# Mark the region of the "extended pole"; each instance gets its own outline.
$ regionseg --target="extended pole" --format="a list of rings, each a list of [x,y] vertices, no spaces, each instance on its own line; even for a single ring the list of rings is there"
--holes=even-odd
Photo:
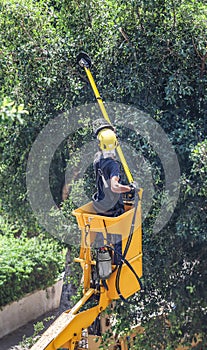
[[[90,57],[85,53],[80,53],[77,58],[77,60],[79,64],[85,71],[92,88],[97,101],[104,118],[107,122],[111,124],[108,114],[106,110],[102,99],[100,95],[97,87],[91,72],[90,70],[91,62]],[[133,178],[125,158],[120,145],[118,145],[116,149],[121,162],[129,183],[133,183]]]

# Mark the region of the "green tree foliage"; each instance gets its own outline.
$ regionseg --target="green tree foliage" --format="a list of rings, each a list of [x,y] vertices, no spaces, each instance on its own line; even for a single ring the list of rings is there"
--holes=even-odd
[[[12,235],[1,235],[0,254],[0,265],[1,269],[0,280],[0,294],[1,298],[0,307],[10,303],[10,302],[18,300],[26,294],[32,292],[37,289],[44,289],[53,284],[60,278],[64,267],[64,252],[61,248],[59,243],[51,239],[46,239],[40,236],[31,238],[24,237],[16,238]]]
[[[139,140],[133,135],[121,135],[123,139],[127,137],[133,147],[137,148],[150,160],[153,170],[156,193],[153,207],[144,225],[144,274],[146,289],[145,299],[142,308],[142,322],[146,328],[146,334],[138,338],[136,348],[144,349],[161,348],[161,344],[167,349],[173,349],[182,337],[187,342],[191,340],[195,333],[203,335],[203,348],[206,344],[207,305],[206,246],[206,169],[207,163],[206,154],[207,86],[206,63],[207,57],[206,38],[207,8],[205,2],[192,0],[154,1],[99,0],[95,1],[49,1],[1,0],[0,27],[0,106],[3,135],[0,145],[2,152],[0,168],[2,185],[1,190],[3,213],[7,212],[10,221],[20,226],[24,224],[30,230],[37,230],[37,225],[26,200],[25,172],[28,153],[35,138],[44,125],[58,114],[72,107],[95,101],[84,73],[76,65],[76,55],[82,49],[90,54],[93,59],[93,73],[105,100],[126,103],[142,109],[156,119],[168,135],[177,152],[181,169],[181,194],[173,217],[166,227],[157,235],[152,232],[153,223],[159,211],[164,183],[164,174],[158,158],[145,140]],[[64,145],[56,153],[51,172],[51,182],[55,197],[60,201],[60,188],[64,179],[64,165],[67,155]],[[117,319],[129,320],[128,325],[124,322],[117,322],[117,329],[131,327],[129,315],[135,310],[117,304]],[[70,147],[76,149],[82,141],[80,135],[76,135],[76,140],[70,140]],[[164,318],[151,317],[160,311]]]

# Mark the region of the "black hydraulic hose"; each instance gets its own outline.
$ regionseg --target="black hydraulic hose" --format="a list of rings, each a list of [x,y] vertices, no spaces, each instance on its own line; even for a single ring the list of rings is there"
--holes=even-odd
[[[122,301],[129,303],[126,298],[122,295],[120,288],[120,277],[123,264],[125,262],[127,266],[128,266],[135,276],[139,284],[141,290],[143,290],[143,287],[140,279],[131,265],[126,259],[126,256],[130,246],[132,239],[134,231],[135,222],[137,209],[138,207],[138,203],[139,199],[138,194],[135,190],[135,202],[133,218],[132,217],[132,222],[129,235],[124,252],[122,256],[121,257],[121,261],[118,267],[117,275],[116,276],[116,280],[115,285],[116,283],[116,289],[119,296]],[[141,296],[139,301],[140,301],[142,296]],[[118,255],[120,255],[117,251]]]
[[[134,231],[135,222],[137,209],[138,207],[138,203],[139,199],[138,194],[135,190],[135,199],[134,212],[132,220],[132,222],[129,235],[125,248],[123,255],[125,258],[127,253],[128,252],[129,246],[130,246]]]
[[[115,249],[109,245],[106,245],[106,247],[112,250],[118,255],[120,256],[122,264],[121,266],[122,266],[124,262],[129,268],[135,276],[137,280],[140,287],[140,290],[143,290],[143,286],[141,280],[132,266],[126,258]],[[121,293],[118,293],[121,300],[125,302],[129,303],[127,299],[125,299]],[[121,269],[117,270],[121,272]],[[139,301],[142,299],[140,298],[141,299],[137,301]],[[113,273],[115,271],[114,269]],[[118,275],[118,272],[117,273]]]

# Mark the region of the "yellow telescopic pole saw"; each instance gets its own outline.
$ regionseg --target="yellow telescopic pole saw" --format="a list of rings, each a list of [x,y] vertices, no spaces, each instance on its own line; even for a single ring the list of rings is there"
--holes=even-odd
[[[90,69],[92,63],[90,58],[85,52],[81,52],[77,57],[77,61],[80,66],[80,67],[84,68],[85,71],[92,88],[95,96],[98,103],[103,116],[106,121],[110,124],[111,124],[109,117],[106,110],[102,99],[100,95],[97,87],[91,72]],[[131,183],[134,181],[131,173],[123,153],[120,145],[118,144],[117,148],[116,149],[121,162],[129,183]]]

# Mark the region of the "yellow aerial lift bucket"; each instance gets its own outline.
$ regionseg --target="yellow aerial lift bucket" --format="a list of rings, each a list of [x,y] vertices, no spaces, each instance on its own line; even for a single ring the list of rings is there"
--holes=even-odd
[[[102,233],[105,242],[107,242],[109,247],[117,244],[117,240],[121,248],[121,255],[125,251],[134,214],[135,208],[126,205],[124,213],[117,217],[110,217],[98,215],[94,210],[92,202],[91,202],[73,211],[73,215],[75,215],[79,228],[81,231],[81,242],[80,257],[74,261],[81,263],[84,273],[85,282],[84,289],[86,291],[90,288],[91,272],[91,268],[96,264],[90,252],[97,234]],[[142,239],[141,216],[141,201],[140,199],[136,209],[134,227],[131,241],[127,252],[125,258],[135,271],[138,276],[142,277]],[[137,281],[133,273],[125,263],[123,263],[120,278],[120,289],[124,298],[127,298],[140,289]],[[107,281],[108,288],[107,297],[112,300],[119,298],[116,288],[117,265],[114,262],[112,257],[112,270],[114,270]],[[141,199],[141,189],[138,196]]]

